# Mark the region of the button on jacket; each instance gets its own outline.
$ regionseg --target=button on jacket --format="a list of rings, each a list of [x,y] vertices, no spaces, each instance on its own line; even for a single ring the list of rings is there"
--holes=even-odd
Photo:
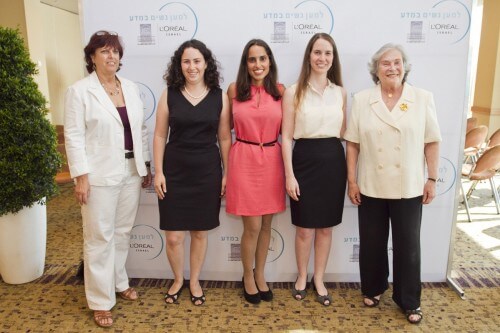
[[[65,97],[65,133],[66,149],[70,173],[72,178],[85,174],[89,175],[89,184],[97,186],[117,185],[125,175],[125,169],[124,128],[118,111],[101,85],[95,71],[93,73],[69,87]],[[148,174],[144,162],[150,160],[147,129],[144,123],[144,111],[138,88],[132,81],[119,77],[130,123],[133,141],[133,148],[136,168],[139,175],[144,176]]]
[[[360,145],[360,150],[358,158],[357,182],[362,194],[377,198],[392,199],[411,198],[422,195],[425,182],[424,176],[425,162],[424,147],[426,143],[442,141],[437,120],[435,106],[432,93],[405,83],[401,97],[394,107],[392,112],[388,110],[382,98],[380,85],[362,91],[354,95],[351,113],[344,139]]]

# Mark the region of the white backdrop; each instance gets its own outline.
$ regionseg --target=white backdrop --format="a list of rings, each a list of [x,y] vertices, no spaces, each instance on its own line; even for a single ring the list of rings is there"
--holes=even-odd
[[[133,0],[80,0],[84,42],[87,43],[91,34],[102,29],[116,31],[122,37],[125,49],[121,74],[137,83],[141,89],[150,136],[151,144],[158,98],[165,87],[162,77],[174,50],[185,40],[195,38],[205,42],[222,64],[223,90],[235,79],[242,49],[250,38],[262,38],[270,44],[277,61],[280,81],[289,86],[297,80],[305,47],[312,34],[319,32],[330,33],[335,40],[340,54],[344,85],[349,94],[348,111],[352,94],[373,85],[367,67],[370,56],[387,41],[402,44],[408,52],[412,66],[408,79],[409,83],[433,92],[443,138],[439,170],[438,196],[430,206],[425,206],[422,227],[422,281],[445,281],[454,217],[455,195],[463,122],[466,110],[466,82],[472,0],[272,0],[237,1],[233,0],[186,0],[182,1],[154,0],[143,1]],[[166,258],[164,235],[159,228],[157,200],[152,187],[142,193],[140,209],[133,232],[127,269],[131,277],[173,278]],[[201,279],[240,280],[242,271],[239,253],[239,247],[242,225],[239,217],[226,214],[223,207],[220,214],[221,227],[209,232],[208,252]],[[326,281],[359,281],[357,210],[346,197],[342,224],[334,228],[334,237],[327,270]],[[269,281],[294,281],[296,274],[294,250],[294,228],[290,222],[290,214],[288,210],[275,216],[266,274]]]

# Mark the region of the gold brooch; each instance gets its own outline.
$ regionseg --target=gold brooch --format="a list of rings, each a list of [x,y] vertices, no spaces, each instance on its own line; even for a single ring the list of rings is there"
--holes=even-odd
[[[408,105],[405,103],[401,103],[399,107],[401,111],[407,111],[408,109]]]

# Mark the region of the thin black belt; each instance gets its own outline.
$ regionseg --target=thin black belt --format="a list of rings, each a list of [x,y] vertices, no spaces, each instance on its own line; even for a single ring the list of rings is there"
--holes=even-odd
[[[134,158],[134,152],[125,152],[125,159],[130,159]]]
[[[259,143],[245,140],[238,138],[236,138],[236,142],[237,141],[244,143],[258,146],[263,147],[274,146],[277,141],[278,141],[277,139],[273,141],[265,143]]]

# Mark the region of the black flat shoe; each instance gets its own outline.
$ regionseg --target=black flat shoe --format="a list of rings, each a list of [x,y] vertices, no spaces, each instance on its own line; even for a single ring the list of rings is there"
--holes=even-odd
[[[296,287],[295,287],[298,280],[298,276],[292,288],[292,296],[293,296],[295,300],[301,301],[302,300],[306,298],[307,293],[306,288],[307,290],[307,282],[306,280],[306,285],[304,289],[300,290],[296,289]]]
[[[185,282],[183,279],[183,282],[181,286],[177,292],[173,294],[169,294],[167,290],[167,292],[164,297],[164,300],[166,304],[179,304],[178,299],[181,294],[182,290],[184,287]],[[168,302],[168,300],[171,300],[171,302]]]
[[[332,301],[332,297],[327,293],[326,295],[320,295],[317,290],[315,284],[314,279],[314,275],[311,280],[311,283],[312,287],[316,294],[316,300],[324,306],[328,306],[331,305]]]
[[[259,304],[261,301],[261,297],[260,292],[254,293],[256,294],[251,294],[247,293],[245,287],[244,282],[244,278],[242,278],[242,283],[243,287],[244,297],[246,301],[252,304]]]
[[[206,300],[205,294],[204,293],[202,289],[202,295],[200,296],[194,296],[190,289],[190,297],[192,304],[196,306],[200,306],[204,304]],[[197,303],[198,302],[200,303]]]
[[[423,314],[420,308],[413,310],[404,310],[405,315],[408,322],[412,324],[419,324],[423,318]],[[411,319],[411,316],[414,315],[418,316],[417,319]]]
[[[371,308],[376,307],[379,305],[381,295],[377,296],[380,298],[365,296],[367,295],[363,295],[363,304],[367,307]],[[372,302],[371,304],[367,303],[367,299],[368,300]]]

